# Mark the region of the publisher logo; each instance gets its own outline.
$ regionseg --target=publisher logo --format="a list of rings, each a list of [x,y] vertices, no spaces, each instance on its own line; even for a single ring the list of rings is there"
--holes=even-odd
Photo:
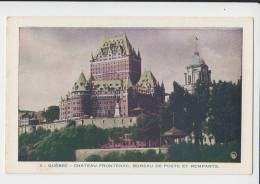
[[[237,153],[234,151],[233,150],[230,154],[231,159],[236,159],[237,157]]]

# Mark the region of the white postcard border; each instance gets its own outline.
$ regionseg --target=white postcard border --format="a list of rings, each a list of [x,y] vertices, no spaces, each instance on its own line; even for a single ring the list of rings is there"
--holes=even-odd
[[[6,138],[5,142],[6,156],[5,154],[6,170],[9,173],[133,173],[190,174],[252,174],[252,142],[253,133],[252,129],[253,121],[253,34],[253,18],[205,18],[199,17],[195,18],[187,17],[8,17],[6,31],[6,122]],[[173,162],[172,164],[180,165],[181,168],[165,168],[159,167],[135,168],[129,167],[121,168],[83,167],[75,167],[75,163],[79,164],[79,162],[18,162],[18,123],[16,123],[18,118],[18,72],[19,50],[19,27],[150,27],[199,28],[203,27],[208,28],[233,28],[238,27],[243,28],[243,38],[242,75],[243,79],[242,86],[242,122],[241,163],[179,163]],[[204,168],[191,168],[192,164],[203,165],[216,165],[219,167],[214,169]],[[52,167],[52,163],[64,164],[72,164],[72,167]],[[154,163],[155,164],[164,164],[164,162]],[[182,168],[182,164],[189,166]],[[134,164],[123,162],[126,164]]]

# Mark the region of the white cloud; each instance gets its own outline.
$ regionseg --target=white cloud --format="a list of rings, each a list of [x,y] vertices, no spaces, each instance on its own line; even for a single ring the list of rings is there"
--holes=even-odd
[[[69,90],[81,71],[89,74],[89,61],[91,51],[95,52],[105,36],[112,36],[126,33],[133,46],[140,49],[142,58],[142,69],[151,69],[154,74],[159,81],[164,81],[166,89],[169,93],[172,89],[172,85],[173,79],[183,84],[184,76],[185,66],[190,63],[195,47],[194,39],[195,35],[199,38],[199,49],[202,56],[212,71],[212,79],[221,80],[237,80],[241,74],[241,56],[242,34],[242,30],[225,30],[221,29],[213,30],[202,29],[198,30],[192,29],[153,29],[131,28],[28,28],[21,28],[20,33],[19,89],[19,108],[37,110],[53,104],[58,104],[61,95],[63,95]]]

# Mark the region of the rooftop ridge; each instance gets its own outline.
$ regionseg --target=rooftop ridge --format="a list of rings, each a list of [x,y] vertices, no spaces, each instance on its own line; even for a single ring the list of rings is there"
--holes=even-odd
[[[133,54],[137,55],[137,54],[134,50],[129,40],[125,34],[122,35],[117,35],[103,38],[103,39],[97,50],[95,54],[92,54],[91,52],[91,62],[99,58],[97,57],[104,56],[113,55],[119,52],[120,53],[123,55],[129,55],[133,53]]]

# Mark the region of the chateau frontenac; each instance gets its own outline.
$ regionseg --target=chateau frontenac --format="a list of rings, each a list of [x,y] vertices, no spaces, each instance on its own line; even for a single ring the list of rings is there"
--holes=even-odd
[[[60,105],[60,120],[90,117],[127,117],[136,116],[137,111],[144,111],[148,113],[158,113],[161,104],[163,104],[165,100],[165,90],[163,82],[159,83],[151,71],[145,71],[141,74],[141,64],[142,60],[140,50],[136,51],[132,46],[126,35],[124,35],[105,39],[96,53],[91,55],[90,62],[90,72],[87,76],[82,72],[79,76],[78,80],[73,84],[71,91],[61,98]]]
[[[142,60],[140,51],[133,48],[126,35],[104,39],[101,45],[95,54],[91,53],[90,58],[90,71],[85,75],[82,71],[78,78],[72,85],[71,89],[65,96],[61,97],[59,105],[59,120],[49,121],[43,118],[43,112],[19,111],[19,135],[32,132],[40,128],[52,131],[74,126],[81,126],[94,125],[99,128],[106,129],[125,127],[131,127],[137,124],[137,117],[142,111],[146,114],[159,114],[160,107],[165,101],[166,94],[163,82],[159,83],[151,71],[147,70],[141,72]],[[211,86],[211,72],[208,66],[204,60],[200,55],[197,46],[189,64],[185,68],[184,76],[185,82],[183,86],[189,93],[195,93],[196,85],[198,81],[209,87]],[[176,128],[173,124],[172,128],[166,131],[163,135],[165,140],[171,139],[173,134],[184,137],[186,142],[191,139],[194,144],[194,132],[187,136],[185,132]],[[203,134],[203,144],[216,144],[211,142],[211,135]],[[126,137],[130,135],[125,135],[126,145],[125,142],[120,145],[121,147],[138,146],[135,144],[129,143],[131,140]],[[102,147],[104,148],[113,148],[115,143],[110,142]],[[158,140],[149,145],[159,145]],[[198,40],[196,37],[196,47]],[[173,122],[174,124],[174,112],[173,114]],[[142,146],[143,142],[138,145]]]

